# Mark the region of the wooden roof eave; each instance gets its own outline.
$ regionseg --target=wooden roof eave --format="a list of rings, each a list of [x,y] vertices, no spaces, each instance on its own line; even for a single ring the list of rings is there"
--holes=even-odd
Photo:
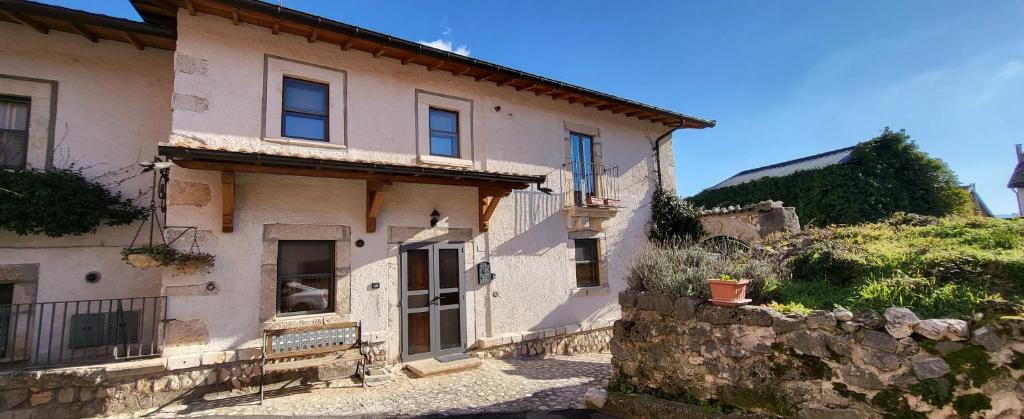
[[[94,43],[105,40],[129,43],[140,50],[148,47],[167,50],[175,49],[176,32],[174,29],[61,7],[33,2],[0,2],[0,19],[28,26],[40,33],[47,34],[56,31],[79,35]]]

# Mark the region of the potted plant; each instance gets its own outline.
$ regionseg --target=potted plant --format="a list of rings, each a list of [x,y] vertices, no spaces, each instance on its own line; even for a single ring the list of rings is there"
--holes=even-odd
[[[586,198],[586,205],[591,206],[601,206],[605,204],[605,202],[604,198],[593,195],[588,195]]]
[[[131,266],[141,269],[148,269],[163,266],[173,261],[177,253],[174,249],[164,244],[158,245],[148,245],[123,249],[121,253],[124,260]]]
[[[738,280],[727,274],[722,274],[716,279],[706,279],[711,292],[711,302],[716,305],[728,307],[738,307],[750,303],[752,300],[745,298],[746,288],[750,281],[745,279]]]
[[[609,207],[619,207],[621,204],[621,200],[612,198],[607,198],[603,201],[605,201],[605,205]]]
[[[200,272],[208,273],[214,265],[215,257],[209,253],[198,252],[179,253],[172,264],[180,273],[187,274],[194,274]]]

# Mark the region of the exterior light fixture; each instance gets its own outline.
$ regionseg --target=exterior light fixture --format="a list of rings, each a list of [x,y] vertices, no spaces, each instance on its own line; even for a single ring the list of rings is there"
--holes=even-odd
[[[437,224],[439,220],[440,216],[440,214],[436,208],[435,208],[430,215],[430,226],[434,228]]]

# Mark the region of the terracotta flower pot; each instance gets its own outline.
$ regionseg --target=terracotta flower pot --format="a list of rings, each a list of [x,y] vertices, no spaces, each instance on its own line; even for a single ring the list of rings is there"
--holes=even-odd
[[[750,281],[745,279],[730,281],[715,279],[706,279],[710,289],[712,298],[710,300],[713,304],[721,306],[732,307],[742,306],[751,302],[751,300],[745,297],[746,288]]]
[[[588,196],[586,199],[586,205],[591,206],[601,206],[605,204],[604,198],[599,197],[595,196]]]
[[[609,207],[618,207],[621,205],[621,201],[619,199],[607,198],[605,200],[605,205]]]

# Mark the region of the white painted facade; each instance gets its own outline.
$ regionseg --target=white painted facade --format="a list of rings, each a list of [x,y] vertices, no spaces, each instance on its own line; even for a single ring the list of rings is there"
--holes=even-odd
[[[437,167],[466,167],[481,170],[547,176],[556,193],[549,196],[533,188],[515,191],[498,205],[487,232],[478,231],[479,200],[475,187],[397,183],[386,193],[375,233],[365,230],[366,181],[358,180],[241,173],[236,176],[234,231],[221,232],[221,173],[172,167],[171,183],[209,188],[209,196],[198,199],[171,184],[166,225],[198,227],[203,251],[216,255],[216,264],[210,273],[189,275],[133,269],[122,262],[118,253],[130,240],[135,227],[100,228],[97,234],[74,238],[20,237],[0,231],[0,264],[40,263],[38,301],[168,295],[168,318],[205,324],[207,337],[164,349],[166,357],[260,346],[263,329],[289,324],[342,320],[361,321],[366,339],[386,346],[389,361],[400,360],[400,244],[391,240],[393,228],[429,228],[430,213],[435,209],[442,215],[437,228],[472,232],[464,245],[466,348],[481,340],[539,330],[607,325],[619,316],[616,294],[625,288],[626,268],[636,248],[644,245],[649,201],[656,184],[655,161],[649,142],[669,130],[664,126],[439,71],[317,42],[203,14],[193,16],[179,9],[176,51],[136,50],[129,44],[105,41],[95,44],[66,33],[39,34],[19,25],[0,23],[0,38],[17,39],[0,58],[0,75],[58,81],[56,136],[85,161],[124,167],[156,154],[157,142],[182,146],[344,160],[357,160]],[[267,260],[264,236],[267,224],[347,226],[351,244],[362,239],[363,247],[350,246],[347,275],[348,312],[261,320],[261,275]],[[599,231],[571,232],[567,225],[560,182],[569,130],[594,130],[602,164],[620,167],[618,184],[622,207]],[[327,144],[280,138],[281,82],[284,75],[330,83],[331,141]],[[459,108],[462,127],[460,159],[437,158],[425,153],[422,110],[431,105]],[[573,236],[599,238],[602,244],[602,286],[582,289],[576,287]],[[665,186],[674,185],[670,137],[660,146]],[[476,265],[489,260],[498,279],[484,286],[477,282]],[[215,292],[173,293],[169,289],[198,288],[212,282]],[[89,270],[103,273],[99,284],[86,284],[81,278]],[[134,192],[150,180],[146,176],[122,189]]]

